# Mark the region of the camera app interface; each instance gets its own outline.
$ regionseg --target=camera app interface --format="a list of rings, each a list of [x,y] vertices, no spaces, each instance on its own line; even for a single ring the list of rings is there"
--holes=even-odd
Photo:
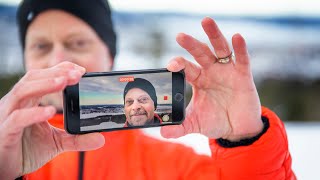
[[[84,131],[119,128],[128,127],[157,125],[167,123],[172,123],[172,72],[160,72],[162,73],[138,74],[105,76],[88,77],[82,78],[79,83],[79,94],[80,116],[80,131]]]

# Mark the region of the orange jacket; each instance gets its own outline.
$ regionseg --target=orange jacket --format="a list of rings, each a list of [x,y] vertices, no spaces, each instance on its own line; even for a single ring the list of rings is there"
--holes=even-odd
[[[270,125],[266,132],[257,140],[250,145],[231,148],[229,147],[223,147],[214,139],[210,139],[209,142],[212,153],[212,158],[206,156],[194,154],[193,150],[182,145],[161,141],[145,135],[139,130],[118,131],[103,133],[106,139],[106,144],[101,148],[97,150],[86,152],[84,156],[83,165],[83,179],[87,180],[96,179],[110,179],[114,180],[123,179],[151,179],[155,180],[160,179],[233,179],[271,179],[275,180],[282,179],[296,179],[291,167],[291,158],[288,149],[288,143],[286,134],[283,123],[274,113],[263,107],[263,114],[268,120]],[[35,172],[24,176],[24,179],[42,179],[49,180],[78,179],[79,169],[79,152],[68,152],[60,155]],[[54,126],[62,128],[62,115],[57,115],[49,121]]]

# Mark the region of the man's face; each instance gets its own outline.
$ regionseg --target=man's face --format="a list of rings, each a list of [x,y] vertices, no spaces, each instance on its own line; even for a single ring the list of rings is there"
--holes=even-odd
[[[26,34],[25,55],[24,53],[26,70],[50,68],[64,61],[69,61],[86,68],[87,72],[102,71],[110,71],[112,66],[112,60],[108,48],[89,25],[80,19],[73,15],[60,10],[48,10],[38,15],[31,24],[28,29]],[[62,92],[58,93],[52,94],[43,97],[42,104],[50,104],[55,105],[58,109],[62,109]]]
[[[154,117],[154,109],[155,111],[154,103],[149,94],[142,90],[138,88],[134,88],[129,90],[125,97],[125,112],[126,118],[129,124],[133,126],[140,126],[144,125],[148,122],[152,121]]]

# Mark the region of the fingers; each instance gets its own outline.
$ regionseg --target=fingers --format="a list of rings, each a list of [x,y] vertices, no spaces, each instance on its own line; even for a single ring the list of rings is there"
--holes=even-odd
[[[185,135],[186,133],[184,127],[181,125],[173,125],[169,126],[162,126],[160,131],[162,136],[165,138],[177,138]]]
[[[37,104],[35,99],[51,93],[62,91],[67,85],[73,85],[79,82],[80,79],[85,71],[85,69],[81,67],[74,64],[65,62],[58,65],[53,68],[46,69],[40,70],[35,70],[28,74],[16,84],[6,97],[7,98],[0,101],[7,104],[3,110],[5,115],[9,115],[13,111],[18,108],[29,107],[33,105]]]
[[[67,81],[65,77],[57,77],[59,78],[51,79],[45,79],[37,80],[29,82],[21,82],[17,83],[10,93],[6,100],[6,106],[4,109],[4,113],[8,115],[16,109],[19,109],[33,106],[38,103],[32,101],[37,101],[36,99],[48,94],[55,92],[61,91],[66,87],[67,83]]]
[[[186,78],[187,81],[192,84],[193,82],[197,80],[197,79],[200,75],[201,71],[200,67],[186,60],[182,57],[177,57],[172,60],[171,60],[167,66],[168,71],[177,72],[184,69],[185,74]]]
[[[248,51],[246,45],[246,43],[243,37],[239,34],[235,34],[232,38],[232,43],[234,48],[235,54],[237,61],[238,64],[244,65],[248,65],[249,63],[249,56]]]
[[[210,41],[214,49],[216,56],[214,54],[210,49],[207,44],[203,43],[192,37],[188,35],[182,33],[178,34],[177,38],[176,39],[180,46],[187,50],[203,68],[204,69],[211,67],[212,64],[214,64],[213,62],[217,61],[217,57],[219,58],[223,58],[228,57],[233,52],[228,44],[228,42],[220,30],[215,22],[215,21],[208,17],[205,17],[202,22],[202,26]]]
[[[200,65],[204,68],[208,67],[211,64],[217,60],[207,44],[203,43],[192,37],[188,35],[181,33],[179,33],[176,39],[179,45],[188,51]]]
[[[237,71],[243,75],[248,76],[252,76],[250,68],[250,64],[249,57],[250,59],[248,52],[244,38],[239,34],[235,34],[232,38],[232,42],[234,49],[236,60],[236,67]]]
[[[68,84],[75,84],[74,80],[78,78],[76,77],[82,76],[85,72],[86,71],[85,68],[69,62],[63,62],[53,67],[46,69],[41,69],[31,70],[27,72],[25,76],[20,80],[24,81],[28,81],[40,79],[45,78],[53,78],[61,76],[68,77]]]
[[[10,114],[7,119],[3,123],[1,126],[1,131],[7,131],[7,133],[1,133],[4,134],[8,134],[8,135],[12,134],[16,134],[20,132],[22,133],[24,128],[25,128],[32,125],[37,123],[44,122],[53,117],[56,112],[55,108],[52,106],[49,106],[45,107],[37,107],[27,108],[16,110]],[[20,138],[16,138],[17,140]]]
[[[214,20],[208,17],[207,17],[202,20],[202,26],[209,39],[211,43],[214,48],[216,55],[218,58],[222,58],[226,57],[230,55],[232,51],[231,50],[226,39],[221,32]]]
[[[69,134],[62,130],[56,128],[54,129],[56,138],[58,140],[57,147],[60,152],[69,151],[82,151],[93,150],[97,149],[101,147],[105,144],[105,139],[103,135],[99,133],[93,133],[81,135],[73,135]]]
[[[12,91],[15,94],[10,98],[15,97],[12,99],[20,101],[29,97],[40,97],[47,94],[63,90],[64,88],[67,84],[67,79],[64,77],[56,77],[58,78],[50,79],[52,78],[48,79],[35,80],[33,81],[20,83],[16,85]]]

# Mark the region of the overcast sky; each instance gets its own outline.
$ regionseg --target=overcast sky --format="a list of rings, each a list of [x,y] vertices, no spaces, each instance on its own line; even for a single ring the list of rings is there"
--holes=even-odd
[[[237,0],[239,1],[231,0],[201,0],[197,1],[193,0],[109,0],[114,10],[135,11],[169,11],[178,12],[176,11],[204,14],[232,15],[253,15],[257,16],[261,15],[264,16],[283,15],[320,16],[320,0],[264,0],[260,1],[254,0]],[[14,5],[18,4],[21,0],[0,0],[0,3],[12,4]]]

